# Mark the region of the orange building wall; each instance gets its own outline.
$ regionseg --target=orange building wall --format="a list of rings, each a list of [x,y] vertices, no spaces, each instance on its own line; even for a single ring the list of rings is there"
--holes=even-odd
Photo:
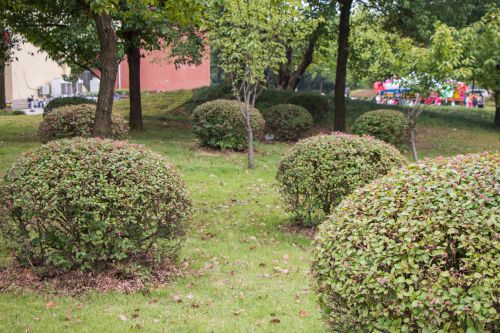
[[[176,69],[175,65],[166,58],[165,52],[161,51],[153,51],[148,53],[145,57],[141,58],[141,90],[146,91],[172,91],[186,89],[192,89],[210,85],[210,62],[209,51],[200,65],[181,65]],[[120,64],[116,82],[115,89],[129,89],[129,77],[127,60],[125,59]]]

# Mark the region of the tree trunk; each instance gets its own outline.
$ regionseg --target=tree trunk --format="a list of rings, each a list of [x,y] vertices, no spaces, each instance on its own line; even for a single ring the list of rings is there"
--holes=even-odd
[[[251,124],[251,117],[248,113],[248,115],[245,120],[246,120],[247,134],[248,148],[247,152],[248,160],[248,169],[253,169],[254,167],[254,147],[253,134],[253,130]]]
[[[416,130],[417,122],[419,115],[424,111],[421,100],[421,95],[417,94],[414,107],[407,109],[405,114],[409,136],[409,143],[413,158],[415,162],[418,161],[418,157],[416,145]]]
[[[349,43],[348,43],[350,28],[350,18],[352,3],[353,0],[339,0],[340,10],[340,17],[338,39],[338,50],[335,85],[334,106],[334,129],[337,131],[345,131],[345,89],[347,72],[348,52]]]
[[[219,57],[219,52],[216,50],[212,49],[211,62],[211,70],[215,65],[215,84],[219,84],[222,83],[222,77],[223,71],[221,67],[219,65],[220,62]]]
[[[129,73],[129,91],[130,113],[129,125],[132,130],[143,130],[142,108],[140,78],[141,69],[140,68],[141,57],[139,43],[139,34],[134,31],[124,32],[124,36],[127,44],[126,51]]]
[[[293,50],[291,47],[287,47],[286,50],[286,54],[285,56],[288,62],[280,64],[278,72],[278,88],[281,89],[285,90],[288,88],[288,84],[290,77],[290,67],[292,66],[293,56]]]
[[[216,68],[215,83],[218,84],[222,82],[222,74],[223,74],[222,70],[218,65]]]
[[[2,61],[0,64],[0,110],[6,108],[6,93],[5,74],[5,63]]]
[[[324,87],[324,83],[325,79],[324,78],[320,78],[320,84],[319,89],[321,94],[323,94]]]
[[[6,107],[6,90],[5,73],[6,61],[8,54],[8,40],[5,39],[8,38],[8,35],[3,26],[4,25],[0,25],[0,53],[1,51],[0,58],[0,110],[5,109]]]
[[[500,128],[500,90],[496,90],[494,91],[495,105],[495,114],[494,123],[495,127]]]
[[[113,104],[114,88],[116,79],[118,62],[117,51],[117,37],[112,25],[112,21],[110,16],[104,12],[100,13],[93,13],[100,45],[101,78],[95,117],[93,133],[94,137],[108,137],[111,132],[111,117]]]
[[[315,30],[311,35],[309,39],[308,44],[304,52],[300,63],[295,71],[291,70],[293,59],[292,49],[290,48],[287,49],[287,63],[280,66],[278,76],[278,84],[280,89],[292,91],[296,89],[303,75],[307,69],[310,64],[312,63],[314,51],[317,42],[324,30],[324,24],[322,23],[317,26]]]
[[[408,131],[410,132],[409,135],[410,145],[412,153],[413,158],[415,162],[418,161],[418,156],[416,146],[415,136],[416,137],[415,133],[416,129],[414,128],[412,128]]]

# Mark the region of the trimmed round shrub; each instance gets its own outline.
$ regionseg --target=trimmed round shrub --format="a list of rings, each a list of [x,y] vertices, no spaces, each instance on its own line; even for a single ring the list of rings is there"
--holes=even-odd
[[[308,92],[300,92],[292,95],[286,102],[287,103],[301,106],[307,109],[310,113],[315,121],[321,120],[331,109],[330,104],[329,97],[325,96],[318,93]]]
[[[304,108],[300,106],[291,104],[280,104],[264,110],[262,114],[265,120],[266,126],[266,133],[273,133],[279,140],[290,141],[299,139],[304,133],[312,127],[313,123],[313,119],[310,113]]]
[[[374,111],[370,111],[365,113],[356,119],[351,129],[352,133],[360,135],[364,134],[369,135],[386,142],[398,146],[400,146],[406,143],[408,139],[408,135],[407,124],[405,116],[401,111],[393,110],[376,110]]]
[[[20,157],[7,173],[0,187],[0,228],[21,264],[66,269],[94,269],[116,264],[130,263],[136,265],[166,258],[175,258],[184,230],[184,223],[190,214],[191,201],[184,182],[176,168],[161,156],[152,152],[141,145],[135,145],[122,141],[77,138],[53,141]]]
[[[405,164],[406,160],[397,149],[386,143],[368,136],[358,136],[335,132],[330,135],[318,135],[300,141],[285,154],[279,164],[276,178],[279,184],[279,190],[284,200],[288,205],[290,210],[295,216],[296,221],[305,224],[315,224],[332,210],[346,196],[357,188],[385,175],[391,170]]]
[[[40,140],[44,143],[53,140],[75,137],[88,137],[92,136],[95,113],[95,105],[84,104],[82,105],[72,105],[58,108],[45,116],[40,124],[37,134]],[[128,124],[121,115],[112,113],[111,137],[117,139],[122,139],[126,137],[128,132]]]
[[[202,104],[195,108],[191,117],[194,133],[200,138],[202,146],[219,149],[244,150],[247,148],[247,132],[244,117],[241,115],[237,101],[219,99]],[[260,138],[263,134],[265,122],[261,114],[258,109],[254,109],[251,118],[251,123],[253,131],[253,135],[255,139]]]
[[[356,191],[342,202],[322,225],[314,242],[312,271],[317,281],[317,289],[322,310],[333,332],[493,332],[498,330],[500,319],[499,313],[498,288],[500,284],[500,237],[500,154],[481,153],[444,159],[428,160],[408,165]]]
[[[73,105],[78,105],[87,104],[96,105],[96,102],[90,99],[83,97],[73,96],[75,97],[62,97],[53,99],[47,103],[47,104],[44,109],[44,115],[48,114],[49,113],[53,110],[64,106]]]

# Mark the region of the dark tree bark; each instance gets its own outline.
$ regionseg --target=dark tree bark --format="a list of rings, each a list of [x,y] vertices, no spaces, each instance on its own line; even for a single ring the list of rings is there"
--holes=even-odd
[[[324,24],[319,24],[311,35],[309,39],[308,44],[306,48],[303,53],[301,61],[296,70],[292,71],[293,51],[291,48],[287,48],[286,58],[288,63],[280,65],[278,76],[278,84],[280,89],[292,91],[296,89],[303,75],[307,69],[310,64],[312,63],[314,51],[318,40],[321,35],[324,31]]]
[[[114,88],[116,79],[118,62],[117,51],[117,37],[112,25],[112,21],[110,15],[104,13],[93,13],[100,45],[101,79],[100,84],[94,124],[93,135],[97,137],[109,137],[111,130],[111,116],[113,104]]]
[[[338,53],[336,71],[334,105],[334,129],[337,131],[345,131],[345,89],[347,72],[348,52],[349,43],[348,43],[350,28],[350,17],[353,0],[339,0],[340,10],[340,17],[338,39]]]
[[[290,67],[292,66],[293,54],[293,49],[287,46],[286,50],[286,54],[285,56],[288,62],[280,64],[278,72],[278,88],[281,89],[285,90],[288,88],[288,84],[290,77]]]
[[[6,108],[6,93],[5,74],[5,64],[6,63],[2,62],[0,64],[0,110]]]
[[[5,39],[6,34],[3,25],[0,25],[0,34],[2,34],[0,37],[0,110],[6,108],[6,89],[5,74],[6,60],[8,57],[8,51],[7,42]]]
[[[500,90],[496,90],[494,91],[495,105],[495,114],[494,123],[495,127],[500,128]]]
[[[494,89],[493,93],[494,93],[495,106],[495,110],[494,125],[496,128],[500,128],[500,91],[497,87],[500,87],[500,63],[497,63],[496,68],[496,76],[495,87],[498,89]]]
[[[219,66],[219,53],[216,49],[212,49],[211,56],[211,70],[213,71],[215,67],[215,74],[214,83],[217,84],[223,83],[222,82],[223,69]]]
[[[126,51],[129,73],[129,91],[130,113],[129,125],[132,130],[143,130],[142,107],[140,79],[140,67],[141,57],[139,43],[139,33],[135,31],[127,31],[124,35],[127,44]]]

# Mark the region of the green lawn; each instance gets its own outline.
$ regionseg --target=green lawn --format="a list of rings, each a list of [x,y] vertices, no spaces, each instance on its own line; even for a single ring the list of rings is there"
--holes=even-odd
[[[262,332],[325,332],[325,326],[321,320],[308,273],[310,240],[303,236],[287,234],[279,227],[287,222],[287,215],[275,188],[274,177],[279,159],[287,144],[261,144],[257,145],[256,170],[248,172],[245,168],[245,153],[218,153],[198,148],[196,139],[189,129],[186,111],[182,105],[191,99],[191,91],[144,96],[145,132],[131,134],[131,141],[145,144],[150,148],[166,156],[179,167],[188,183],[194,200],[195,211],[182,253],[182,260],[189,263],[188,275],[174,281],[166,287],[143,293],[126,294],[118,293],[97,294],[93,293],[75,297],[61,297],[50,291],[39,293],[14,292],[0,293],[0,332]],[[500,132],[489,126],[489,121],[473,114],[463,116],[463,112],[447,115],[437,111],[429,111],[421,117],[418,144],[421,156],[449,155],[486,150],[500,150]],[[19,154],[39,145],[35,135],[40,116],[0,116],[0,174],[4,173]],[[120,112],[127,114],[127,101],[119,101],[115,108]],[[0,265],[10,261],[0,242]],[[350,115],[364,112],[363,107],[350,105]],[[171,299],[178,295],[184,302],[178,303]],[[55,302],[55,306],[46,307],[47,302]]]

